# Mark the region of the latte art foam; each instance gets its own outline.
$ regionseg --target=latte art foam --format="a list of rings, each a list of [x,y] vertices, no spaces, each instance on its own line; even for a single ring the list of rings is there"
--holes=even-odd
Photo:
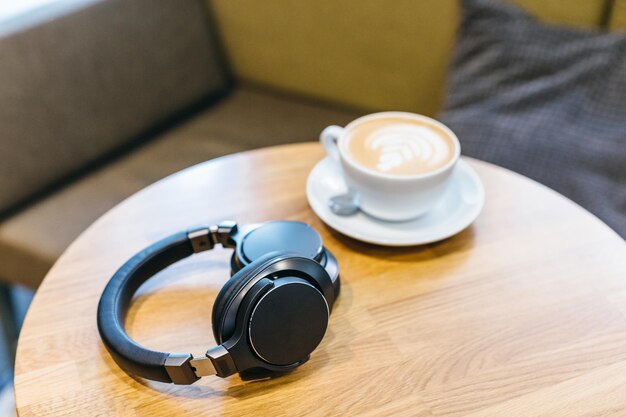
[[[432,169],[445,163],[448,159],[449,150],[447,145],[433,132],[427,128],[408,124],[400,124],[382,128],[371,133],[365,140],[364,145],[369,152],[378,153],[377,171],[388,172],[400,167],[405,164],[415,164]]]
[[[434,171],[446,165],[454,156],[454,145],[447,132],[436,125],[414,119],[393,117],[394,118],[380,118],[368,120],[351,127],[347,133],[348,145],[348,152],[356,162],[370,169],[383,173],[395,175],[416,175]]]

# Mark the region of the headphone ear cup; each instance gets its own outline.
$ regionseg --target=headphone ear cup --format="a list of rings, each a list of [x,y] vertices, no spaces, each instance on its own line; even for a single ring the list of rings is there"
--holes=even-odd
[[[215,340],[219,345],[232,336],[232,330],[226,332],[227,334],[224,333],[223,324],[225,314],[232,300],[249,281],[256,277],[259,269],[271,260],[281,255],[281,252],[274,252],[262,256],[233,275],[224,285],[218,294],[214,303],[212,311],[212,327]]]

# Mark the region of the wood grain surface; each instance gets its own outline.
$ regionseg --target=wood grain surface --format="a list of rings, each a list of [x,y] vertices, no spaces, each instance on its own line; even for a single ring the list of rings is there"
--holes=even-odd
[[[310,210],[305,195],[305,181],[310,170],[323,155],[319,145],[311,143],[263,149],[217,159],[175,174],[137,193],[100,218],[71,245],[47,276],[32,303],[19,341],[15,380],[17,408],[21,416],[68,415],[236,415],[579,416],[626,416],[626,243],[604,224],[572,202],[532,181],[492,165],[469,159],[487,189],[485,209],[473,225],[456,236],[436,244],[407,248],[378,247],[346,238],[327,228]],[[329,331],[309,362],[287,375],[265,380],[207,377],[190,386],[178,386],[133,379],[118,369],[101,343],[96,326],[96,310],[100,294],[112,273],[133,254],[163,236],[199,223],[213,223],[223,219],[235,219],[242,223],[279,219],[299,220],[312,224],[339,259],[343,290],[331,317]],[[141,288],[126,322],[130,335],[150,348],[201,354],[213,344],[210,319],[212,302],[228,276],[230,252],[220,249],[194,256],[167,269]]]

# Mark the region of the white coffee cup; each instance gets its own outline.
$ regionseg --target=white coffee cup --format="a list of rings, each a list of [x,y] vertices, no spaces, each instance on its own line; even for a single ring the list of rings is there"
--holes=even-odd
[[[321,132],[320,141],[329,156],[339,163],[346,183],[350,191],[355,194],[360,209],[371,216],[388,221],[403,221],[412,219],[425,214],[438,204],[445,193],[450,181],[451,175],[460,156],[460,144],[455,134],[443,124],[427,116],[404,112],[382,112],[364,116],[353,121],[344,127],[329,126]],[[391,119],[404,118],[435,127],[440,132],[447,134],[452,147],[451,157],[443,165],[431,171],[412,175],[395,175],[372,169],[357,162],[349,153],[347,144],[349,133],[360,124],[377,118],[382,119]]]

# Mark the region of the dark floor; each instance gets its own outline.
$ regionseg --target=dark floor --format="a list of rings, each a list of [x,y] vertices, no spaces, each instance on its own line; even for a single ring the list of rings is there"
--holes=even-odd
[[[9,305],[2,305],[0,309],[0,314],[8,315],[12,314],[16,320],[15,326],[18,330],[20,328],[26,312],[34,294],[31,290],[22,287],[16,286],[9,288]],[[11,332],[7,332],[5,328],[0,331],[0,391],[12,382],[13,372],[13,357],[12,350],[15,348],[16,340],[7,340],[8,336]],[[5,320],[0,320],[1,325],[6,325]],[[1,301],[5,304],[7,301]]]

